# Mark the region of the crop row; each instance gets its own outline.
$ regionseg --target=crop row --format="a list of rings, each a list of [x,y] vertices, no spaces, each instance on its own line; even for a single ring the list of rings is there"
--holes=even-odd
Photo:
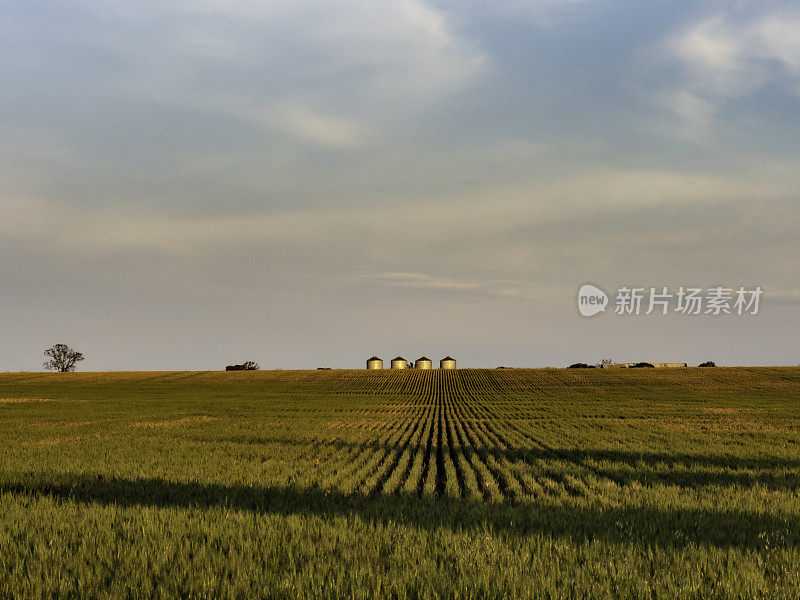
[[[540,496],[581,496],[590,494],[589,486],[599,486],[599,479],[584,466],[560,457],[546,433],[513,416],[499,404],[492,371],[432,371],[400,373],[405,380],[402,394],[376,399],[369,409],[363,409],[364,419],[347,429],[346,433],[319,450],[320,474],[316,483],[323,489],[362,495],[399,494],[461,498],[472,501],[502,502]]]

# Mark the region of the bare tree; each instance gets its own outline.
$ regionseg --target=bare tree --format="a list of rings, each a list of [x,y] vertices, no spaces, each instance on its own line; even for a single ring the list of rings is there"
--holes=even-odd
[[[74,371],[76,362],[84,360],[83,354],[71,348],[65,344],[56,344],[44,351],[45,356],[50,357],[49,361],[42,363],[45,369],[63,372],[69,372]]]

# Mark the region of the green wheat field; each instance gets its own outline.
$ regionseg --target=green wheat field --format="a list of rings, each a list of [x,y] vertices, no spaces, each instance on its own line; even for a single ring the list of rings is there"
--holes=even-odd
[[[0,598],[704,598],[798,598],[800,594],[800,368],[534,369],[431,371],[307,371],[0,374]]]

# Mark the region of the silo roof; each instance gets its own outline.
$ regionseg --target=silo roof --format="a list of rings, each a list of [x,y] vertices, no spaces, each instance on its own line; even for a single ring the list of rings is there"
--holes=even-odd
[[[430,361],[430,359],[424,356],[421,357],[416,360],[421,361]]]
[[[447,360],[451,360],[449,361],[456,360],[449,355],[444,358],[440,360],[446,361]]]
[[[405,359],[399,356],[391,360],[396,361],[404,361]]]
[[[372,357],[367,360],[369,361],[382,360],[382,359],[376,356],[372,356]]]

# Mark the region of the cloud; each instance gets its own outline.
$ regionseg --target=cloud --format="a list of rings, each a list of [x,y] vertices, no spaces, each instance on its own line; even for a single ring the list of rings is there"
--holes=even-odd
[[[719,110],[727,101],[747,96],[771,84],[780,86],[790,93],[800,96],[800,13],[795,9],[777,9],[764,3],[757,14],[741,15],[732,9],[723,9],[671,34],[657,46],[654,54],[655,62],[661,68],[678,69],[674,88],[662,88],[657,103],[671,110],[683,125],[677,130],[682,137],[698,139],[707,134]]]
[[[795,305],[800,304],[800,289],[778,289],[770,287],[766,287],[764,290],[764,298],[766,302],[784,305]]]
[[[654,170],[588,170],[564,179],[557,178],[535,185],[505,186],[452,197],[433,195],[406,201],[401,205],[383,202],[360,204],[229,211],[210,215],[158,207],[115,205],[74,207],[53,200],[33,197],[4,197],[0,203],[0,240],[64,249],[93,256],[142,248],[179,256],[242,244],[284,248],[288,254],[302,248],[317,252],[327,248],[353,248],[386,264],[404,264],[408,252],[416,259],[426,257],[440,264],[471,265],[479,269],[523,269],[539,262],[529,251],[546,239],[550,244],[563,228],[597,231],[602,236],[609,228],[624,226],[628,215],[665,206],[679,212],[706,206],[720,207],[734,216],[754,202],[767,203],[796,196],[800,175],[790,162],[781,169],[770,170],[770,184],[754,178],[749,171],[725,178]],[[388,280],[421,287],[481,287],[469,279],[431,279],[399,269],[386,270]],[[679,239],[683,232],[665,228],[644,234],[652,239]],[[515,237],[519,232],[536,237],[520,240]],[[775,223],[777,234],[786,223]],[[337,252],[325,250],[333,258]]]
[[[432,276],[428,274],[412,272],[391,272],[379,274],[368,274],[360,273],[355,276],[359,279],[391,287],[398,287],[422,293],[433,292],[439,295],[443,293],[460,296],[471,296],[477,298],[502,298],[524,300],[540,300],[547,298],[558,297],[558,288],[549,285],[520,280],[497,280],[493,279],[479,280],[471,280]]]
[[[354,0],[300,0],[291,3],[219,2],[144,3],[137,8],[120,10],[120,17],[127,20],[135,31],[137,22],[149,23],[155,30],[165,27],[160,21],[165,16],[170,35],[152,38],[152,43],[131,52],[129,41],[109,40],[109,44],[125,57],[129,68],[120,82],[130,94],[168,105],[215,112],[296,137],[298,141],[329,147],[354,146],[366,140],[368,131],[375,134],[460,89],[480,73],[485,59],[481,49],[452,29],[444,14],[419,0],[361,2]]]
[[[388,284],[402,287],[419,288],[453,290],[474,290],[484,288],[486,284],[475,281],[463,281],[444,278],[438,278],[428,275],[419,273],[399,272],[394,273],[387,273],[375,276],[377,280]]]
[[[367,133],[363,124],[354,119],[332,114],[304,105],[301,102],[297,103],[286,102],[276,106],[250,110],[244,110],[236,112],[238,116],[250,119],[278,131],[282,131],[286,133],[319,146],[328,147],[347,147],[361,145],[367,138]]]
[[[666,93],[660,101],[664,109],[671,111],[680,119],[681,124],[677,131],[680,136],[687,139],[696,139],[706,132],[716,112],[716,107],[715,103],[687,89],[680,89],[674,92]]]
[[[429,198],[401,204],[387,204],[254,210],[229,214],[192,214],[161,208],[112,206],[71,208],[55,202],[22,198],[0,201],[0,247],[4,277],[22,289],[53,289],[67,273],[77,293],[120,279],[113,289],[96,291],[92,295],[114,297],[124,287],[128,298],[185,297],[206,306],[205,295],[229,295],[255,299],[302,293],[329,294],[334,290],[350,290],[335,301],[345,304],[363,297],[405,297],[411,302],[424,301],[478,303],[532,301],[556,305],[559,298],[570,297],[579,283],[663,285],[711,284],[715,282],[781,287],[791,269],[798,209],[794,199],[776,200],[772,190],[746,186],[747,173],[739,180],[681,179],[681,174],[618,172],[589,175],[579,180],[526,189],[503,189],[462,199],[456,209],[451,199]]]

